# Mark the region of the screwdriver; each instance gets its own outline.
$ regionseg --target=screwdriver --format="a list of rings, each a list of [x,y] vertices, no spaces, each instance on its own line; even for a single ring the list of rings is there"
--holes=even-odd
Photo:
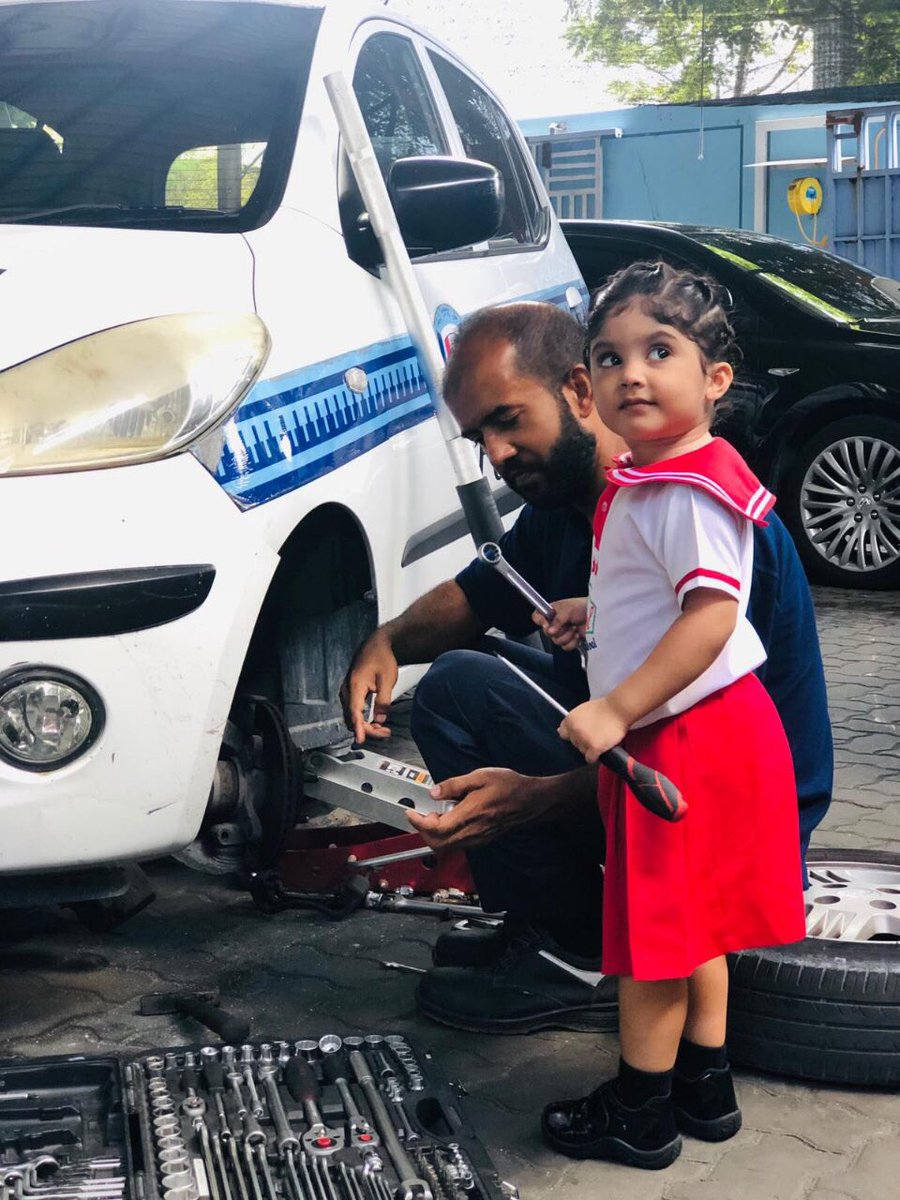
[[[639,802],[653,814],[670,822],[677,822],[687,814],[687,805],[677,787],[664,775],[632,758],[621,746],[616,746],[600,755],[598,760],[627,784]],[[568,711],[515,664],[498,653],[497,658],[564,717],[568,715]]]

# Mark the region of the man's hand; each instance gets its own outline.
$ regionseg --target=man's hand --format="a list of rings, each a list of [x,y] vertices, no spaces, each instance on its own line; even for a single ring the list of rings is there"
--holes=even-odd
[[[578,597],[551,602],[555,612],[555,618],[549,620],[536,611],[532,613],[532,619],[554,644],[567,651],[576,650],[585,633],[588,603],[586,598]]]
[[[536,815],[531,799],[531,786],[538,781],[505,768],[481,768],[466,775],[448,779],[431,789],[432,798],[453,804],[452,808],[444,814],[423,814],[411,811],[407,815],[411,824],[421,835],[427,844],[436,849],[454,848],[459,849],[484,844],[505,833],[511,828],[535,819]]]
[[[600,755],[620,743],[628,731],[629,725],[606,698],[587,701],[571,710],[558,727],[559,736],[573,745],[582,753],[588,763],[596,763]]]
[[[364,743],[367,736],[382,739],[389,737],[391,732],[386,723],[393,693],[399,673],[399,666],[389,639],[380,628],[358,649],[339,691],[346,724],[352,730],[357,743]],[[374,707],[370,715],[368,711],[370,697],[374,692]]]

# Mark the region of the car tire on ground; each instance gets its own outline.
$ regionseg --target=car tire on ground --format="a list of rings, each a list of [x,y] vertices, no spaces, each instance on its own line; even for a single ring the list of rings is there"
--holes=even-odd
[[[844,418],[825,426],[801,447],[779,490],[779,513],[791,531],[809,576],[825,584],[866,589],[888,589],[900,586],[900,423],[888,417],[863,414]]]
[[[900,1084],[900,853],[872,851],[818,850],[808,854],[811,888],[806,894],[810,936],[794,945],[746,951],[730,956],[731,978],[728,1042],[731,1060],[736,1064],[791,1077],[842,1084],[888,1086]]]

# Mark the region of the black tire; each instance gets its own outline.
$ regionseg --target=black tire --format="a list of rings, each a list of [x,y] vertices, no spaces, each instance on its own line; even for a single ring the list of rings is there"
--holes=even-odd
[[[733,1062],[772,1073],[822,1082],[889,1087],[900,1084],[900,940],[845,941],[810,938],[789,946],[746,951],[730,956],[731,978],[728,1043]],[[871,851],[811,850],[807,860],[812,869],[816,863],[837,862],[882,865],[900,869],[900,853]],[[900,911],[900,887],[895,900]]]
[[[815,544],[808,526],[812,511],[807,504],[813,494],[803,490],[807,472],[831,446],[862,447],[866,454],[876,454],[875,466],[895,454],[889,473],[900,463],[900,423],[887,417],[862,414],[843,418],[824,427],[799,448],[792,465],[779,489],[779,512],[791,532],[808,575],[819,582],[833,586],[878,590],[900,587],[900,477],[889,483],[876,502],[870,493],[859,497],[851,487],[846,498],[867,507],[855,508],[848,503],[847,511],[854,520],[859,517],[858,526],[848,519],[849,538],[839,542],[826,556]],[[874,563],[874,556],[868,548],[877,537],[886,561],[882,567],[840,565],[841,553],[855,535],[868,528],[862,556]],[[844,511],[834,491],[835,503],[829,509],[831,520]],[[877,509],[878,517],[870,516]]]

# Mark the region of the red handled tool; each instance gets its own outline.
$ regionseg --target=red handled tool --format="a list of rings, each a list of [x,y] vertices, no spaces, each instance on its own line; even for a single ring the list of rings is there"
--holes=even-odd
[[[638,800],[648,811],[669,822],[677,822],[687,814],[687,805],[677,787],[664,775],[632,758],[621,746],[616,746],[600,755],[599,761],[625,782]],[[497,658],[525,682],[564,717],[568,715],[568,711],[515,664],[498,653]]]

